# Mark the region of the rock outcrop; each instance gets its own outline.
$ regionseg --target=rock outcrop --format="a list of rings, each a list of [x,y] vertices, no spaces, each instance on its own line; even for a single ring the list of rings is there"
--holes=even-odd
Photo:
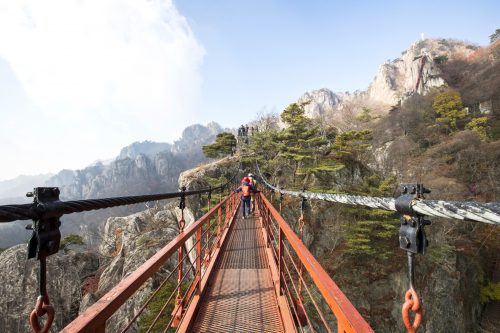
[[[356,114],[364,107],[368,108],[378,114],[386,114],[392,107],[409,96],[416,92],[422,94],[427,93],[431,88],[442,86],[446,82],[441,78],[437,63],[443,59],[458,56],[468,56],[478,47],[459,41],[444,39],[426,39],[414,43],[407,50],[403,52],[401,57],[388,61],[380,66],[377,75],[366,91],[356,91],[352,93],[347,92],[335,93],[325,88],[308,92],[298,99],[299,103],[309,102],[305,107],[306,115],[312,118],[330,118],[336,120],[347,117],[351,117]]]
[[[172,145],[168,143],[161,143],[149,141],[144,141],[142,142],[136,142],[126,147],[122,148],[119,155],[117,159],[123,159],[127,158],[134,159],[139,155],[145,155],[149,157],[153,157],[157,154],[161,152],[168,151],[171,149]]]
[[[38,287],[38,261],[33,259],[27,260],[26,245],[17,245],[0,253],[0,310],[2,314],[0,318],[0,332],[30,332],[29,321],[29,315],[34,307],[39,294]],[[50,257],[47,261],[47,285],[50,303],[57,309],[52,331],[59,331],[71,321],[77,314],[84,290],[82,288],[85,279],[99,268],[99,256],[92,252],[87,252],[80,249],[76,250],[68,249]]]
[[[124,278],[135,270],[179,234],[177,222],[180,217],[180,212],[175,201],[165,206],[157,207],[125,217],[113,217],[108,219],[104,228],[104,234],[99,250],[103,258],[102,272],[98,276],[98,283],[95,291],[84,296],[79,308],[80,313],[84,312],[87,308],[115,286]],[[151,279],[118,310],[114,316],[107,321],[107,332],[120,332],[144,303],[146,299],[168,273],[176,266],[176,256],[173,261],[168,261],[156,275]],[[137,331],[137,322],[130,331]]]

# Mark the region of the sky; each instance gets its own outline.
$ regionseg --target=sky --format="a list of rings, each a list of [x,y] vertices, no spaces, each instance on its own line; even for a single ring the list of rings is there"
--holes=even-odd
[[[387,60],[396,58],[423,34],[427,38],[451,38],[463,40],[482,46],[487,45],[491,34],[500,27],[500,1],[394,1],[258,0],[254,1],[158,0],[0,0],[0,180],[10,179],[22,174],[56,173],[62,169],[81,169],[97,160],[115,158],[122,148],[136,141],[172,142],[180,137],[183,129],[191,124],[215,121],[224,127],[236,127],[265,113],[279,112],[307,91],[324,88],[334,91],[365,90],[378,71],[378,66]]]

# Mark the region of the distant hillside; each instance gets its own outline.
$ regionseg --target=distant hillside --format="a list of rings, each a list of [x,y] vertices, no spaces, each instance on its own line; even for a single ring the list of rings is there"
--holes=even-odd
[[[52,174],[42,174],[40,175],[21,175],[13,179],[8,180],[0,181],[0,200],[3,199],[4,204],[8,203],[10,202],[5,201],[11,201],[6,199],[16,199],[20,197],[25,197],[26,192],[27,192],[38,186],[43,186],[44,183],[54,175]],[[18,201],[12,201],[13,203]]]
[[[1,182],[10,185],[2,192],[7,193],[14,193],[18,196],[3,203],[26,203],[33,199],[23,197],[27,191],[37,186],[56,186],[61,188],[60,200],[72,200],[158,193],[178,190],[178,177],[181,172],[206,161],[205,157],[202,152],[202,146],[213,142],[216,135],[222,131],[221,126],[215,123],[211,123],[206,126],[197,124],[187,127],[183,132],[181,138],[172,144],[147,141],[134,143],[122,149],[119,156],[113,161],[108,164],[97,162],[81,170],[63,170],[55,175],[35,176],[31,177],[23,176],[11,181]],[[62,218],[62,233],[78,233],[83,235],[86,239],[87,244],[93,244],[100,240],[99,229],[109,216],[122,216],[144,209],[145,205],[141,204],[67,215]],[[0,249],[25,241],[29,234],[22,226],[28,223],[18,223],[0,224]]]

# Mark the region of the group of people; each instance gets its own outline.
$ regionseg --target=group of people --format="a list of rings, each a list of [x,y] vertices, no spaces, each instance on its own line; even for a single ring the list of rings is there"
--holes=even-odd
[[[257,181],[252,173],[250,173],[242,179],[241,184],[235,191],[236,193],[242,192],[241,198],[242,204],[241,206],[243,219],[249,218],[250,214],[255,212],[255,200],[254,193],[258,193],[257,186]]]
[[[241,137],[247,136],[250,134],[252,137],[254,133],[254,132],[258,132],[258,126],[253,126],[249,127],[248,125],[244,126],[245,125],[241,125],[238,129],[238,136]]]

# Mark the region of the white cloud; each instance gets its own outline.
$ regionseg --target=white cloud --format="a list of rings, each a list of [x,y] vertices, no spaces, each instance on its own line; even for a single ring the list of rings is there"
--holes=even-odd
[[[87,160],[108,157],[100,155],[136,140],[171,140],[173,132],[178,135],[183,128],[178,124],[184,119],[192,117],[201,83],[199,70],[204,56],[204,50],[192,33],[184,17],[179,14],[170,0],[109,0],[95,1],[73,0],[0,0],[0,57],[9,64],[34,106],[32,110],[41,113],[35,118],[40,122],[25,125],[29,130],[43,126],[59,134],[57,138],[49,136],[47,140],[69,146],[82,148],[80,155],[85,155]],[[88,152],[83,148],[86,143],[99,145]],[[15,112],[7,114],[1,110],[2,117],[15,116]],[[0,79],[0,86],[10,84]],[[60,142],[63,135],[65,142]]]

